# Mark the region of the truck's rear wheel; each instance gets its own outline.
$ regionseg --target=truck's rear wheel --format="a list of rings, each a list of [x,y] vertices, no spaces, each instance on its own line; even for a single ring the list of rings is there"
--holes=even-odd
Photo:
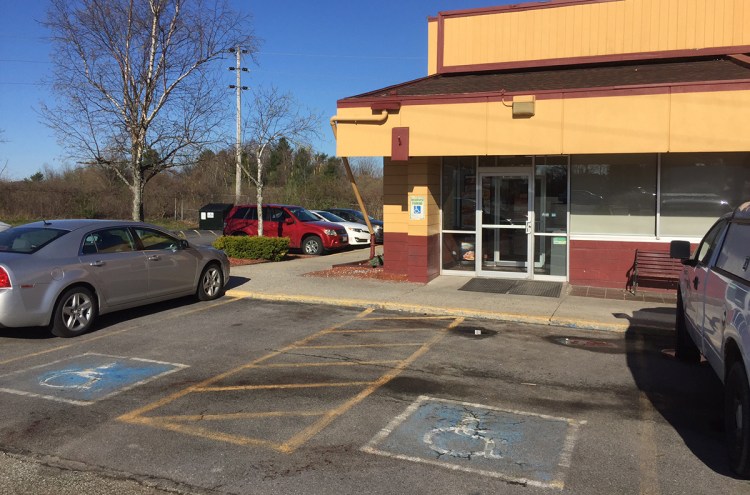
[[[731,467],[738,475],[745,477],[750,477],[750,385],[742,361],[736,361],[730,369],[725,382],[725,428],[727,444]]]

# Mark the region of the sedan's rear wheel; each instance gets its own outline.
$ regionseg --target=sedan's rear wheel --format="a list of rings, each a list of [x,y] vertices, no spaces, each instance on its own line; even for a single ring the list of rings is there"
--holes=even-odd
[[[202,301],[207,301],[216,299],[221,296],[224,285],[223,273],[220,267],[214,263],[210,263],[203,271],[199,280],[196,294],[198,299]]]
[[[54,311],[51,326],[51,331],[54,335],[65,338],[78,336],[85,333],[90,330],[97,315],[97,308],[94,296],[90,290],[84,287],[72,287],[64,292],[59,299]]]
[[[322,241],[318,236],[308,236],[303,242],[302,245],[303,252],[308,255],[320,255],[323,253],[324,249]]]
[[[725,386],[725,429],[727,444],[731,467],[739,476],[750,477],[750,385],[742,361],[737,361],[732,366],[727,376]]]

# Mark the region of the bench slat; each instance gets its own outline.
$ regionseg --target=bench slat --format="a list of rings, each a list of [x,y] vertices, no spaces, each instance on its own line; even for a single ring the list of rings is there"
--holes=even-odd
[[[632,290],[634,295],[637,290],[639,278],[650,279],[654,279],[677,282],[682,269],[682,265],[680,261],[670,257],[669,252],[663,251],[653,251],[636,249],[636,253],[633,273]]]

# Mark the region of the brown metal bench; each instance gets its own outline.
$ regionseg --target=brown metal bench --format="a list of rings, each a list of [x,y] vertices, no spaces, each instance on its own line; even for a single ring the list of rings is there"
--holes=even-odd
[[[631,292],[635,294],[639,284],[643,280],[647,280],[663,282],[676,287],[682,270],[682,264],[680,260],[670,257],[669,251],[657,251],[636,249],[635,260],[632,277]]]

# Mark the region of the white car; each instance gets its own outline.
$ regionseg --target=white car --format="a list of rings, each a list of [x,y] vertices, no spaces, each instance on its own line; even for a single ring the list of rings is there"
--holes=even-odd
[[[330,212],[319,210],[312,210],[313,213],[324,221],[340,224],[346,229],[349,241],[348,241],[351,246],[358,246],[369,245],[371,241],[371,236],[366,225],[347,221],[340,217]]]
[[[742,477],[750,477],[750,386],[747,379],[750,374],[750,202],[746,202],[731,213],[726,214],[713,225],[691,256],[689,241],[672,241],[670,248],[671,256],[682,260],[684,266],[680,279],[677,304],[676,337],[676,356],[682,360],[697,363],[702,354],[724,384],[725,431],[731,468]]]
[[[10,229],[10,225],[1,221],[0,222],[0,231],[3,231],[8,229],[9,227]]]

